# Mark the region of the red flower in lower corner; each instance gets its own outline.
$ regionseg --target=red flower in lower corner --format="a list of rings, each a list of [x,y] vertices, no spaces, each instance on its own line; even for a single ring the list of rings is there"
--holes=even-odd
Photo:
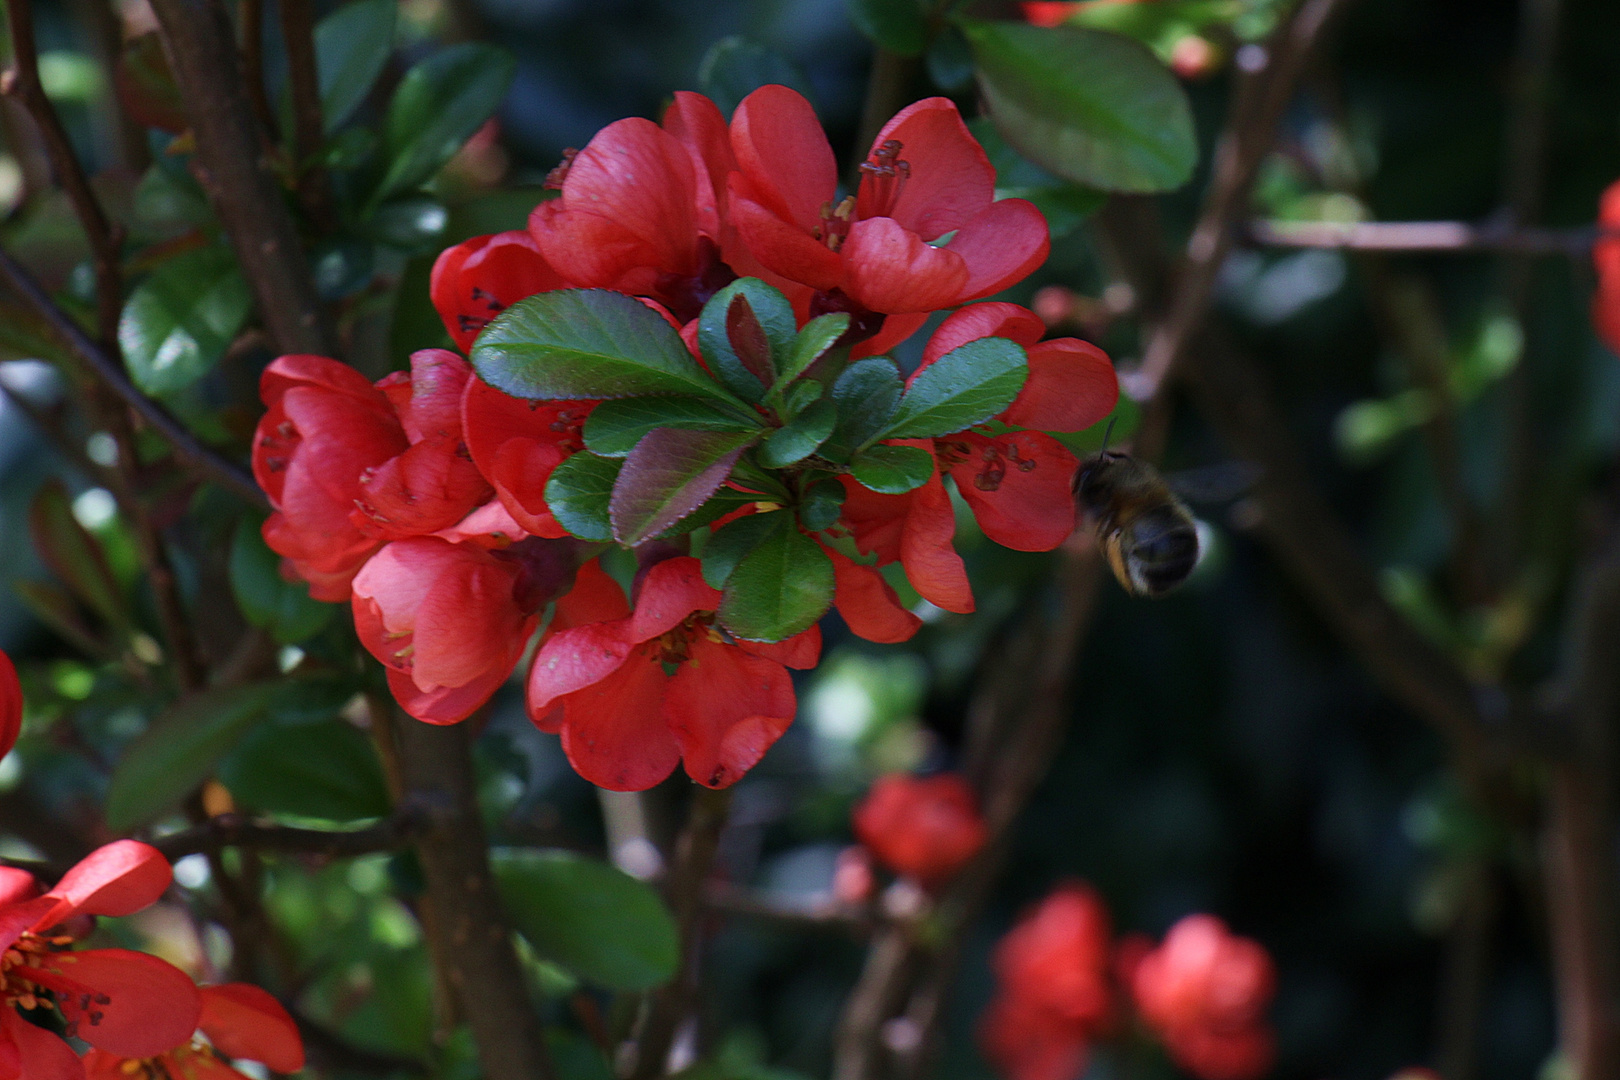
[[[157,901],[172,879],[169,863],[156,849],[136,841],[120,840],[99,848],[67,872],[54,888],[40,896],[31,874],[16,869],[0,867],[0,999],[0,1070],[25,1080],[73,1080],[83,1076],[83,1066],[68,1042],[24,1018],[20,1011],[57,1010],[66,1023],[67,1034],[122,1058],[146,1058],[162,1053],[190,1038],[202,1008],[196,987],[185,973],[155,956],[123,949],[68,950],[72,936],[51,933],[68,921],[83,916],[131,914]]]
[[[273,996],[257,986],[240,982],[200,988],[201,1013],[196,1025],[207,1041],[193,1038],[159,1054],[133,1058],[93,1047],[83,1058],[85,1080],[221,1080],[243,1080],[245,1074],[231,1067],[229,1060],[242,1059],[261,1062],[278,1075],[297,1072],[304,1066],[304,1049],[294,1020]]]
[[[713,621],[722,594],[703,583],[699,559],[682,556],[659,562],[643,575],[632,614],[621,589],[594,561],[581,568],[573,589],[558,601],[554,626],[535,659],[528,683],[528,714],[541,729],[561,734],[564,751],[580,776],[609,790],[645,790],[665,779],[680,761],[693,781],[715,788],[728,786],[748,771],[787,728],[796,713],[796,698],[786,667],[812,668],[820,655],[820,634],[815,627],[784,641],[772,644],[732,640]]]
[[[1258,942],[1231,934],[1223,922],[1210,914],[1195,914],[1176,922],[1161,944],[1129,964],[1128,979],[1138,1009],[1145,1021],[1164,1041],[1174,1061],[1202,1080],[1254,1080],[1269,1069],[1274,1053],[1274,1037],[1264,1015],[1275,989],[1275,971],[1268,953]]]
[[[853,813],[855,836],[888,868],[933,890],[948,881],[982,848],[988,834],[973,789],[964,778],[952,772],[925,778],[898,773],[881,777]]]

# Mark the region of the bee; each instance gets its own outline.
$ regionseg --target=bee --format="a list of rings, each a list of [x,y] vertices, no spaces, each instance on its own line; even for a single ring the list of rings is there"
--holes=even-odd
[[[1155,468],[1124,452],[1106,450],[1107,446],[1081,464],[1073,484],[1077,506],[1094,526],[1098,541],[1119,583],[1132,595],[1160,597],[1185,582],[1198,563],[1202,550],[1195,518]]]

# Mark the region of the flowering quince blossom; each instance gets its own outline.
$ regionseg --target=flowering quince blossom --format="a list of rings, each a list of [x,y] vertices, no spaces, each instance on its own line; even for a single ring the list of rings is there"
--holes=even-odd
[[[85,1080],[219,1080],[242,1080],[246,1075],[231,1066],[226,1059],[244,1059],[261,1062],[276,1074],[299,1072],[304,1066],[304,1049],[294,1020],[273,996],[252,984],[230,983],[199,988],[201,1010],[196,1027],[207,1041],[192,1038],[161,1053],[137,1059],[94,1047],[83,1058]]]
[[[1620,354],[1620,238],[1600,240],[1593,245],[1593,259],[1599,286],[1592,300],[1592,318],[1599,337],[1611,351]],[[1620,180],[1605,189],[1600,200],[1597,225],[1600,230],[1615,231],[1620,230]]]
[[[66,1041],[23,1018],[18,1011],[55,1007],[67,1023],[67,1033],[111,1054],[126,1058],[151,1058],[190,1038],[202,1008],[196,987],[182,971],[154,956],[123,949],[66,950],[73,937],[51,931],[78,917],[131,915],[157,901],[172,879],[169,863],[156,849],[136,841],[120,840],[99,848],[67,872],[54,888],[40,895],[32,875],[14,868],[0,867],[0,995],[6,1007],[0,1010],[0,1075],[37,1080],[80,1080],[85,1068]]]
[[[557,603],[560,630],[549,634],[534,661],[527,686],[530,718],[544,730],[560,733],[567,758],[584,778],[609,790],[645,790],[665,779],[680,761],[693,781],[715,788],[729,786],[751,768],[788,727],[796,711],[796,699],[786,667],[812,668],[819,658],[820,636],[816,627],[776,644],[729,640],[713,622],[722,594],[704,583],[698,559],[682,556],[660,561],[644,574],[632,613],[618,585],[594,562],[580,569],[574,588]]]
[[[900,875],[913,878],[927,888],[936,889],[955,875],[982,847],[988,834],[972,788],[962,776],[950,773],[923,778],[897,773],[881,777],[852,815],[855,835],[884,865]]]
[[[1061,884],[1019,921],[997,945],[992,960],[999,989],[980,1025],[980,1043],[986,1055],[1008,1080],[1076,1080],[1085,1069],[1092,1043],[1114,1023],[1116,995],[1110,978],[1111,934],[1108,910],[1095,890],[1079,881]]]
[[[476,237],[446,249],[437,258],[431,273],[429,295],[456,344],[464,352],[469,351],[475,338],[494,316],[521,298],[566,286],[567,282],[547,262],[532,235],[523,229]]]
[[[1139,1013],[1163,1039],[1174,1061],[1202,1080],[1255,1080],[1268,1071],[1274,1054],[1274,1037],[1263,1015],[1276,987],[1273,961],[1259,943],[1231,934],[1223,922],[1212,915],[1196,914],[1176,922],[1158,948],[1125,960],[1127,978]]]
[[[475,378],[468,380],[462,402],[462,424],[472,462],[491,483],[502,505],[524,531],[543,538],[559,538],[569,535],[556,521],[545,501],[545,487],[556,467],[583,447],[581,432],[595,401],[532,402],[515,398]]]

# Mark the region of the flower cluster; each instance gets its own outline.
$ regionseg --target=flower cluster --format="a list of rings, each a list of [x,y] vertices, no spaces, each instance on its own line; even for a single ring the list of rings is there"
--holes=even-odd
[[[1593,257],[1598,286],[1592,302],[1592,318],[1599,336],[1612,352],[1620,353],[1620,238],[1598,239],[1593,246]],[[1600,200],[1597,228],[1606,232],[1620,231],[1620,180],[1605,189]]]
[[[1115,944],[1106,905],[1092,887],[1071,881],[1059,886],[1033,909],[998,944],[993,959],[999,991],[980,1024],[981,1043],[987,1056],[1009,1080],[1074,1080],[1084,1072],[1093,1046],[1126,1030],[1119,1021],[1133,1014],[1141,1032],[1160,1040],[1176,1064],[1200,1080],[1255,1080],[1268,1070],[1273,1056],[1273,1036],[1264,1014],[1274,992],[1275,973],[1269,956],[1259,943],[1232,934],[1218,918],[1205,914],[1189,915],[1175,924],[1157,947],[1143,935],[1130,935]]]
[[[949,100],[932,98],[903,109],[877,136],[855,192],[840,195],[833,154],[809,103],[786,87],[767,86],[746,97],[728,123],[708,98],[680,92],[659,125],[636,117],[610,124],[554,170],[525,230],[475,238],[441,253],[429,292],[462,356],[430,348],[375,386],[334,359],[284,355],[265,370],[253,468],[274,507],[264,538],[318,599],[352,602],[356,629],[406,711],[433,724],[462,721],[507,680],[550,611],[527,685],[530,719],[560,736],[574,768],[602,787],[645,789],[683,764],[694,781],[724,787],[749,769],[790,723],[796,704],[786,668],[814,666],[820,652],[815,622],[834,607],[853,632],[876,642],[905,641],[920,627],[880,568],[893,563],[920,595],[946,611],[972,612],[975,602],[959,555],[947,476],[991,539],[1020,550],[1052,550],[1071,533],[1073,454],[1049,433],[1084,430],[1112,411],[1118,389],[1108,357],[1079,339],[1044,340],[1041,320],[1016,304],[979,301],[1028,275],[1049,250],[1044,218],[1025,200],[995,198],[995,171]],[[885,354],[939,312],[949,312],[908,376]],[[635,579],[616,582],[594,557],[608,541],[637,552]]]
[[[912,879],[927,889],[935,890],[955,876],[982,848],[988,835],[972,788],[962,776],[950,772],[924,778],[898,773],[881,777],[853,813],[853,826],[858,840],[879,862],[898,875]]]

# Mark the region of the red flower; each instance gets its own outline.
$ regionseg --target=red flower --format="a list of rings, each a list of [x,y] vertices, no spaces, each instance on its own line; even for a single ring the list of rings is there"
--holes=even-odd
[[[1223,922],[1214,916],[1202,914],[1185,917],[1172,927],[1161,945],[1136,962],[1129,980],[1140,1015],[1162,1036],[1173,1059],[1202,1080],[1252,1080],[1268,1071],[1274,1052],[1273,1037],[1264,1015],[1276,985],[1272,960],[1259,943],[1231,934]]]
[[[553,518],[544,498],[545,487],[557,465],[583,448],[582,427],[595,403],[591,401],[529,401],[514,397],[475,378],[468,380],[462,402],[463,428],[473,463],[493,486],[498,498],[517,523],[534,536],[557,538],[569,535]]]
[[[1066,22],[1081,6],[1079,0],[1025,0],[1020,5],[1025,20],[1032,25],[1047,28],[1059,26]]]
[[[900,604],[897,594],[876,567],[858,563],[833,547],[823,544],[823,548],[833,563],[835,578],[835,607],[851,631],[864,639],[879,643],[899,643],[910,639],[922,625],[922,620]]]
[[[245,1074],[231,1067],[222,1057],[262,1062],[276,1074],[295,1073],[304,1067],[304,1049],[295,1022],[275,998],[259,987],[241,982],[200,988],[201,1013],[196,1025],[208,1041],[192,1039],[157,1055],[138,1060],[93,1047],[83,1058],[85,1080],[223,1080],[242,1080]]]
[[[4,651],[0,649],[0,758],[4,757],[13,748],[20,733],[24,711],[24,701],[21,686],[14,664]]]
[[[443,350],[424,350],[412,356],[412,372],[392,374],[373,386],[349,366],[320,356],[288,355],[271,362],[261,378],[261,396],[268,408],[256,431],[253,459],[255,477],[277,510],[264,524],[264,538],[311,586],[311,595],[325,601],[347,600],[349,583],[364,561],[386,540],[434,532],[456,522],[491,493],[461,443],[460,398],[472,371],[460,357]]]
[[[156,849],[136,841],[120,840],[97,849],[74,867],[47,894],[37,895],[31,876],[7,867],[0,876],[0,996],[8,1007],[0,1009],[0,1071],[25,1080],[77,1080],[84,1068],[66,1041],[24,1019],[17,1010],[55,1007],[67,1022],[67,1033],[120,1057],[141,1058],[157,1055],[189,1038],[198,1021],[201,1003],[192,980],[177,968],[151,955],[122,949],[65,950],[71,938],[48,933],[74,917],[131,914],[157,901],[172,879],[169,864]]]
[[[840,522],[849,529],[860,552],[876,555],[880,565],[900,560],[908,581],[924,599],[947,611],[970,614],[975,606],[964,564],[952,545],[955,529],[955,515],[937,469],[923,486],[898,496],[872,492],[848,476],[840,477],[847,491]],[[933,451],[931,440],[896,440],[897,444],[914,446]]]
[[[528,714],[541,729],[560,733],[567,758],[585,779],[610,790],[645,790],[664,780],[681,760],[692,780],[714,788],[729,786],[755,764],[792,722],[797,703],[786,667],[810,668],[819,657],[820,635],[815,627],[784,641],[770,644],[727,639],[713,622],[721,593],[703,583],[698,559],[679,556],[653,565],[641,581],[634,613],[629,612],[622,590],[593,562],[580,569],[574,588],[557,602],[559,630],[549,635],[535,659],[528,683]]]
[[[1593,247],[1593,259],[1598,279],[1598,288],[1592,303],[1592,315],[1598,335],[1611,351],[1620,353],[1620,238],[1600,239]],[[1600,230],[1609,231],[1620,230],[1620,180],[1608,186],[1601,196],[1597,225]]]
[[[818,291],[811,314],[830,309],[882,314],[927,313],[986,296],[1021,280],[1045,259],[1049,245],[1045,219],[1032,204],[1018,199],[994,200],[995,171],[948,98],[927,98],[903,109],[877,134],[856,195],[836,203],[837,164],[812,107],[800,94],[773,84],[752,92],[737,108],[730,128],[738,170],[730,179],[729,217],[752,255],[773,273]],[[936,247],[931,242],[954,233],[947,243]]]
[[[1071,882],[1060,885],[1029,913],[998,943],[992,960],[998,983],[998,996],[983,1020],[980,1032],[984,1052],[1010,1080],[1074,1080],[1084,1068],[1091,1043],[1113,1022],[1115,997],[1109,975],[1111,929],[1108,913],[1098,893],[1086,884]]]
[[[479,332],[496,314],[529,295],[565,287],[564,279],[547,263],[534,239],[527,231],[520,230],[476,237],[442,251],[435,263],[430,277],[430,297],[451,336],[463,352],[469,351]]]
[[[981,849],[987,837],[986,825],[979,813],[975,793],[964,778],[952,772],[922,779],[898,772],[881,777],[852,815],[856,837],[888,868],[933,890],[946,883]]]

